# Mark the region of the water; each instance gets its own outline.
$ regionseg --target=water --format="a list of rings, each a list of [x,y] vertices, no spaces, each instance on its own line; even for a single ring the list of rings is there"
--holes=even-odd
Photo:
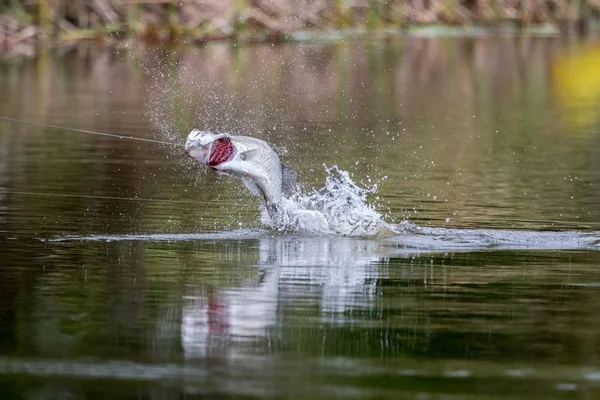
[[[114,50],[93,45],[62,49],[33,58],[0,60],[0,115],[90,130],[178,143],[194,127],[256,136],[288,149],[282,160],[298,171],[299,191],[288,201],[289,219],[284,227],[271,227],[259,203],[236,179],[216,176],[185,157],[182,148],[0,121],[0,398],[173,398],[202,396],[210,398],[491,398],[594,398],[600,394],[600,359],[598,355],[600,264],[600,89],[595,61],[600,48],[594,38],[582,42],[553,38],[488,37],[449,39],[416,37],[377,42],[277,45],[219,43],[179,49]],[[304,225],[301,214],[318,211],[326,218],[324,226]]]

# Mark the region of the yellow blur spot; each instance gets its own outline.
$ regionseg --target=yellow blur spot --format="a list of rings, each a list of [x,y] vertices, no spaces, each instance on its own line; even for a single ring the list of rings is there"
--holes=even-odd
[[[553,93],[557,106],[564,111],[564,115],[570,123],[581,125],[588,125],[597,121],[600,115],[600,45],[583,49],[576,52],[565,53],[554,60],[552,67],[552,79]]]

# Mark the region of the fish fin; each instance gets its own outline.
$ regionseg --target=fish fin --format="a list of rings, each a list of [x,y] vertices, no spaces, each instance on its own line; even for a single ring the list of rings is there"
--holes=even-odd
[[[279,204],[270,202],[267,202],[266,207],[268,213],[270,218],[273,220],[275,220],[276,216],[278,215],[280,211],[280,207]]]
[[[278,155],[283,155],[287,153],[287,150],[274,144],[269,142],[264,142]]]
[[[282,163],[282,192],[286,195],[290,194],[295,187],[297,174],[296,171]]]
[[[246,187],[253,195],[257,197],[261,197],[262,195],[260,190],[256,184],[252,181],[249,179],[243,178],[242,180]]]

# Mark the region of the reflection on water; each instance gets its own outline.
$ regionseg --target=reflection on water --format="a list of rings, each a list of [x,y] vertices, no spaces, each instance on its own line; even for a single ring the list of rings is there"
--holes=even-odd
[[[324,186],[323,164],[350,171],[356,183],[378,184],[378,191],[371,200],[393,220],[409,219],[420,225],[481,228],[546,229],[597,229],[600,214],[597,188],[600,184],[599,120],[590,114],[597,103],[593,69],[593,45],[579,53],[576,46],[562,43],[559,39],[487,37],[455,39],[402,38],[385,44],[378,42],[239,47],[224,43],[174,52],[162,48],[136,52],[81,47],[65,53],[13,64],[3,62],[0,84],[10,100],[0,100],[2,114],[94,130],[182,141],[192,127],[259,136],[288,149],[285,161],[299,172],[299,182],[307,189]],[[96,233],[196,232],[242,226],[256,226],[258,201],[242,191],[239,182],[200,172],[174,149],[20,125],[3,121],[0,125],[10,163],[5,180],[11,192],[55,193],[185,201],[166,205],[140,201],[123,202],[107,201],[70,201],[69,213],[48,221],[48,209],[39,209],[42,202],[54,208],[55,199],[11,194],[7,201],[47,216],[45,223],[37,226],[37,233]],[[582,101],[570,87],[589,87],[589,94]],[[582,65],[580,76],[560,66]],[[78,232],[72,220],[85,223]],[[573,123],[585,114],[586,124]],[[103,218],[112,211],[114,218]]]
[[[597,105],[600,100],[600,46],[596,45],[573,50],[560,55],[553,64],[552,85],[554,93],[554,97],[562,110],[562,116],[570,123],[583,126],[582,133],[586,135],[592,134],[593,130],[585,129],[597,123],[598,118],[597,111]]]
[[[261,224],[257,200],[248,196],[238,182],[196,169],[182,153],[150,143],[120,140],[0,121],[0,398],[179,398],[183,397],[394,398],[550,398],[599,396],[598,312],[600,204],[600,120],[590,110],[599,108],[593,66],[595,43],[580,44],[545,38],[482,37],[478,38],[399,38],[385,42],[276,45],[219,43],[198,47],[130,51],[84,46],[44,53],[34,59],[0,60],[0,114],[72,127],[165,140],[182,140],[192,127],[251,134],[288,148],[285,162],[296,169],[305,194],[324,185],[324,165],[337,165],[362,187],[378,187],[367,199],[400,234],[372,240],[339,237],[277,234]]]
[[[600,328],[596,317],[598,280],[595,266],[600,260],[598,251],[480,251],[437,253],[419,253],[376,241],[336,238],[284,237],[253,239],[186,241],[79,241],[14,243],[6,261],[14,267],[0,271],[5,290],[1,308],[4,317],[1,371],[3,376],[58,377],[67,381],[107,379],[124,384],[110,390],[115,394],[143,388],[150,395],[158,395],[153,382],[162,381],[168,393],[242,394],[279,397],[291,390],[300,397],[312,393],[321,399],[350,389],[356,397],[394,393],[437,392],[506,396],[516,393],[542,393],[551,397],[559,395],[563,384],[586,394],[598,389],[597,371],[591,367],[598,364],[598,354],[592,350]],[[107,394],[107,389],[91,383],[83,393]],[[499,380],[498,386],[474,390],[473,383]],[[536,380],[540,387],[525,387],[514,378]],[[42,385],[45,393],[52,393],[52,384]],[[324,385],[309,385],[316,376]]]
[[[322,314],[323,322],[337,321],[344,324],[344,313],[359,309],[368,309],[377,295],[376,279],[381,278],[378,263],[378,244],[374,242],[319,238],[268,238],[259,240],[258,250],[259,258],[256,267],[261,278],[249,282],[238,288],[212,289],[208,291],[199,291],[193,295],[187,295],[182,318],[182,341],[185,354],[187,358],[204,357],[210,349],[215,350],[213,338],[225,337],[235,342],[264,338],[269,339],[278,321],[278,311],[285,305],[292,305],[304,301],[316,302]]]

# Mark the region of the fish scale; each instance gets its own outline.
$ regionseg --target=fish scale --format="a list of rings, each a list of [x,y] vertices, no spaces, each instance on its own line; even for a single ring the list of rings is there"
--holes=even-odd
[[[284,192],[290,191],[295,184],[296,172],[282,164],[274,147],[268,143],[259,139],[245,136],[233,136],[226,134],[215,134],[205,131],[193,130],[188,136],[185,147],[187,153],[192,157],[215,170],[241,178],[249,190],[255,195],[264,197],[269,214],[272,218],[280,208]]]
[[[235,169],[244,170],[243,163],[251,164],[258,173],[254,172],[243,174],[243,178],[252,180],[260,189],[267,203],[280,203],[282,196],[282,165],[277,155],[267,143],[258,139],[241,136],[232,136],[231,139],[238,151],[231,161],[224,163],[222,167],[229,167]]]

